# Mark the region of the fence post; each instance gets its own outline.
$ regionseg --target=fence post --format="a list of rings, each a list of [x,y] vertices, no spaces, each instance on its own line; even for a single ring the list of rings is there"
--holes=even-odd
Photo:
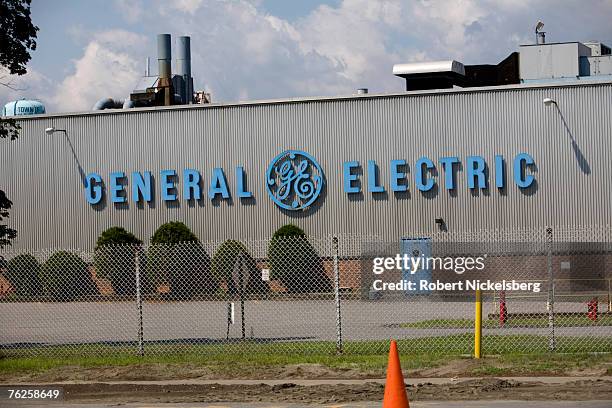
[[[476,289],[475,302],[475,316],[474,349],[474,356],[477,360],[481,358],[481,350],[482,328],[482,304],[481,291]]]
[[[338,237],[334,236],[332,239],[333,253],[334,281],[335,300],[336,310],[336,330],[337,332],[336,349],[337,354],[342,354],[343,352],[342,330],[341,315],[340,286],[339,262],[338,258],[339,250],[338,241]]]
[[[234,267],[233,271],[232,278],[237,285],[238,289],[238,295],[240,304],[241,322],[241,338],[243,341],[246,337],[245,314],[245,300],[244,298],[247,281],[245,280],[244,271],[245,270],[243,256],[242,252],[239,252]]]
[[[239,252],[239,261],[238,259],[239,265],[239,288],[241,311],[241,337],[244,341],[246,337],[245,320],[245,306],[244,293],[245,289],[244,274],[243,256],[242,252]]]
[[[549,340],[549,350],[554,351],[556,347],[554,324],[554,277],[552,263],[552,250],[553,230],[549,226],[546,230],[547,238],[547,260],[548,282],[548,300],[547,304],[548,314]]]
[[[141,290],[140,267],[140,258],[139,253],[141,248],[137,246],[135,256],[135,265],[136,295],[136,299],[138,311],[138,353],[141,357],[144,355],[143,332],[143,316],[142,301]]]
[[[608,313],[612,312],[612,299],[610,296],[610,295],[612,292],[612,279],[608,279]]]

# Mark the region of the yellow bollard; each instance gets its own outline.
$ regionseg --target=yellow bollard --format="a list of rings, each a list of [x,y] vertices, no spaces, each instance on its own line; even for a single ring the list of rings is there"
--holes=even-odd
[[[474,356],[477,360],[481,358],[481,348],[482,326],[482,312],[481,291],[477,289],[476,293],[475,310],[475,314],[474,351]]]

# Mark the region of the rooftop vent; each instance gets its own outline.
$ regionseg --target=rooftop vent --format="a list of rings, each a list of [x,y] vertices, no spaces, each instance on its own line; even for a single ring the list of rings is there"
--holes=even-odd
[[[427,62],[421,62],[405,64],[397,64],[393,66],[393,74],[406,79],[406,91],[418,90],[439,89],[462,87],[494,86],[519,83],[519,58],[518,53],[514,52],[498,64],[466,65],[454,60]]]
[[[588,42],[584,42],[583,44],[591,49],[591,56],[600,56],[611,55],[612,53],[612,52],[611,48],[604,44],[600,42],[596,41],[590,41]]]
[[[397,64],[393,66],[393,74],[406,79],[406,90],[421,90],[432,89],[453,88],[453,86],[463,86],[465,78],[465,68],[463,64],[457,61],[451,60],[446,61],[420,62],[401,64]]]

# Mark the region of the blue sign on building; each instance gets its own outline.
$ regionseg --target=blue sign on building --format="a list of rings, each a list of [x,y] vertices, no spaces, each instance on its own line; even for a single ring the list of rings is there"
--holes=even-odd
[[[266,184],[268,193],[273,202],[281,208],[288,210],[304,210],[310,207],[317,199],[320,195],[324,184],[324,177],[323,172],[319,164],[312,156],[305,152],[297,150],[290,150],[282,153],[275,157],[269,166],[266,172]]]
[[[413,188],[425,194],[438,184],[447,190],[454,190],[458,187],[457,176],[460,170],[466,178],[469,190],[483,190],[491,188],[505,189],[510,178],[519,189],[531,188],[535,181],[533,173],[535,161],[528,153],[519,153],[508,167],[503,156],[495,155],[490,166],[482,156],[467,156],[463,162],[456,156],[440,157],[437,162],[427,157],[419,157],[411,168],[405,160],[391,160],[388,164],[388,185],[383,184],[379,175],[379,166],[373,159],[362,165],[358,160],[338,163],[341,169],[342,179],[337,181],[347,196],[367,192],[373,195],[390,191],[401,193]],[[302,150],[287,150],[276,156],[269,164],[265,173],[266,190],[270,198],[279,208],[289,211],[307,210],[320,198],[326,182],[322,167],[312,155]],[[199,170],[187,168],[180,173],[171,169],[163,169],[159,173],[157,189],[162,200],[167,202],[176,201],[180,197],[184,200],[201,200],[204,196],[211,200],[231,199],[230,182],[223,168],[215,168],[210,172],[208,186],[204,186],[204,179]],[[86,176],[85,190],[87,202],[93,205],[101,203],[106,193],[111,203],[126,203],[130,198],[135,202],[151,202],[153,198],[153,176],[150,171],[134,172],[129,175],[121,171],[114,171],[109,174],[107,189],[100,173],[91,173]],[[245,199],[253,197],[253,193],[247,189],[245,168],[241,165],[234,168],[234,194],[236,198]]]

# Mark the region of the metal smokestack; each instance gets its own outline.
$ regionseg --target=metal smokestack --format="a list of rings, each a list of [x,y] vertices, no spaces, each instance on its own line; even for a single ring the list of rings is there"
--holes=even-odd
[[[191,76],[191,66],[190,43],[190,36],[179,36],[177,42],[177,58],[176,64],[177,70],[177,74],[182,76],[185,75]]]
[[[180,92],[183,102],[189,104],[193,102],[193,80],[191,76],[191,63],[190,40],[190,36],[179,36],[177,42],[177,52],[176,65],[177,73],[182,79],[182,84]]]
[[[158,74],[159,78],[164,78],[171,79],[171,38],[170,34],[158,34],[157,39],[158,66]]]
[[[157,87],[162,93],[160,94],[161,98],[158,103],[168,107],[174,103],[174,93],[172,81],[171,66],[171,38],[170,34],[158,34],[157,39],[158,61],[158,82]]]

